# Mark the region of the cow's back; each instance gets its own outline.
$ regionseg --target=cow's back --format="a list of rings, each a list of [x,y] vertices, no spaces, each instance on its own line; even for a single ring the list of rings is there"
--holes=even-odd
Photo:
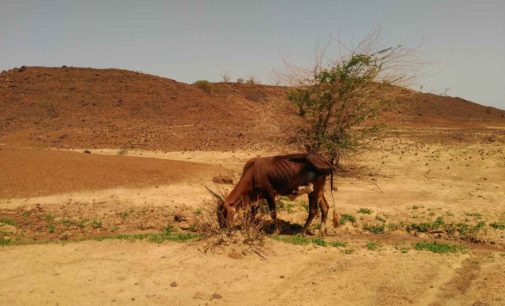
[[[275,193],[283,195],[290,194],[300,185],[306,184],[304,174],[306,172],[307,168],[302,154],[291,154],[293,155],[278,156],[261,158],[255,159],[253,167],[252,166],[249,171],[253,171],[254,183],[255,188],[267,191],[275,191]]]

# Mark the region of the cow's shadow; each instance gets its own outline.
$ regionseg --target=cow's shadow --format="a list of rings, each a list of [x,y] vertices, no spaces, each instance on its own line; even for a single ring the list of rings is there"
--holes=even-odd
[[[303,227],[302,225],[279,219],[277,219],[277,221],[279,228],[279,233],[277,234],[288,235],[296,235],[302,233]],[[275,224],[271,221],[267,223],[262,227],[262,231],[263,231],[268,234],[274,234],[275,232]]]

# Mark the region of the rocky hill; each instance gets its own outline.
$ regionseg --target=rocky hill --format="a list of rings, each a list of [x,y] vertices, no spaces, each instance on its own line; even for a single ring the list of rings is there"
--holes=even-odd
[[[116,69],[21,67],[0,73],[0,142],[41,147],[86,148],[128,148],[174,150],[224,150],[262,146],[276,143],[283,140],[297,119],[287,96],[289,87],[228,83],[202,83],[198,85],[191,85],[152,75]],[[445,97],[411,91],[406,89],[392,87],[379,93],[393,96],[399,106],[385,114],[382,119],[387,125],[407,127],[483,127],[489,125],[505,125],[505,111],[473,103],[459,98]]]

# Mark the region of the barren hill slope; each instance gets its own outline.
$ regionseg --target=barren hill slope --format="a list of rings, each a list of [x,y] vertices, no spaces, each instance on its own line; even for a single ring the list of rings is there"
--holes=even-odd
[[[213,83],[209,92],[199,87],[156,76],[116,69],[22,67],[0,73],[0,142],[47,147],[111,147],[174,150],[251,148],[255,146],[270,144],[283,137],[283,133],[289,130],[292,122],[297,119],[287,98],[288,87],[226,83]],[[443,97],[396,88],[390,88],[381,93],[393,95],[400,106],[397,110],[389,112],[385,118],[387,124],[405,126],[449,126],[480,127],[486,125],[505,125],[505,111],[483,106],[457,98]]]

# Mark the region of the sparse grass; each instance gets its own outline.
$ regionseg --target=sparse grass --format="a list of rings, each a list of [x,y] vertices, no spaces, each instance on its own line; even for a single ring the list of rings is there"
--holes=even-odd
[[[62,222],[61,223],[65,226],[68,227],[74,225],[76,225],[76,222],[72,220],[68,219],[64,219],[60,221]]]
[[[469,229],[469,225],[465,223],[459,223],[455,224],[448,224],[445,228],[446,232],[450,235],[454,235],[458,231],[460,235],[465,236],[467,233]]]
[[[59,112],[56,104],[52,102],[48,101],[42,101],[40,104],[41,108],[46,112],[49,117],[54,118],[59,116]]]
[[[253,77],[251,77],[245,81],[245,83],[251,85],[255,85],[257,82],[255,78]]]
[[[352,249],[344,249],[343,252],[345,254],[351,254],[355,251]]]
[[[445,223],[442,217],[438,217],[435,221],[431,222],[411,223],[413,224],[408,225],[406,229],[408,232],[412,232],[412,231],[424,233],[427,232],[434,230],[437,230],[445,224]]]
[[[485,221],[479,221],[475,227],[474,228],[475,231],[482,230],[480,229],[484,228],[485,224]]]
[[[403,247],[399,247],[401,248],[399,249],[401,253],[409,253],[407,252],[411,249],[405,246],[401,246]]]
[[[122,149],[118,150],[117,155],[122,156],[127,154],[128,153],[128,149],[126,148],[120,148]]]
[[[309,204],[307,203],[306,202],[303,206],[304,209],[308,214],[309,210]]]
[[[100,229],[104,227],[103,226],[101,220],[93,220],[91,223],[92,228],[96,229]]]
[[[375,224],[373,225],[365,224],[363,227],[364,230],[370,232],[374,234],[380,234],[384,233],[385,227],[385,225],[383,224]]]
[[[378,249],[379,249],[380,245],[378,243],[374,242],[368,242],[366,245],[368,250],[374,250],[374,251]]]
[[[106,240],[126,240],[130,241],[139,240],[147,240],[147,241],[160,244],[167,241],[183,242],[203,237],[202,235],[193,233],[167,233],[161,232],[163,233],[151,233],[129,234],[121,234],[110,236],[98,237],[94,239],[99,241]]]
[[[108,240],[126,240],[130,241],[141,240],[145,240],[151,242],[160,244],[166,241],[184,242],[201,238],[205,236],[202,234],[193,233],[171,232],[162,232],[160,233],[149,233],[127,234],[120,234],[108,236],[104,236],[91,238],[85,238],[73,240],[69,240],[65,242],[76,242],[88,240],[90,239],[99,241]],[[19,245],[44,244],[49,243],[57,243],[62,241],[47,240],[27,241],[23,241],[17,236],[15,240],[2,238],[0,236],[0,246]],[[52,233],[54,232],[54,226],[48,226],[48,231]]]
[[[17,222],[11,219],[5,218],[1,218],[0,221],[0,225],[4,224],[6,225],[15,226],[15,227],[17,226]]]
[[[48,224],[47,229],[49,233],[54,233],[55,231],[55,226],[53,225],[49,225]]]
[[[133,211],[131,208],[130,210],[121,212],[118,213],[118,216],[124,221],[128,218]]]
[[[344,247],[348,244],[347,243],[335,241],[331,241],[329,242],[320,237],[313,238],[309,238],[301,235],[293,235],[289,236],[271,236],[271,238],[275,240],[293,244],[296,245],[306,245],[313,244],[326,247],[326,246],[337,247]]]
[[[449,253],[466,252],[467,248],[464,246],[455,244],[451,244],[439,243],[435,241],[433,242],[419,242],[414,245],[415,250],[421,250],[430,251],[436,253]]]
[[[10,245],[12,241],[10,240],[12,239],[8,239],[0,238],[0,246],[5,246]]]
[[[356,222],[356,218],[353,215],[349,214],[342,214],[340,219],[339,222],[340,225],[344,225],[345,223],[349,221],[349,222],[354,223]]]
[[[389,223],[387,226],[388,230],[391,231],[400,230],[404,228],[404,224],[401,222],[400,224],[394,223]]]
[[[194,215],[198,216],[202,215],[202,209],[201,208],[197,208],[194,213]]]
[[[326,246],[327,244],[325,240],[319,237],[312,239],[312,243],[320,246]]]
[[[189,231],[191,232],[195,232],[197,228],[197,223],[192,223],[188,228]]]
[[[45,215],[44,220],[48,222],[53,222],[55,218],[55,216],[53,214],[49,213]]]
[[[477,212],[466,212],[465,215],[468,216],[474,217],[478,219],[481,219],[482,218],[482,214]]]
[[[334,247],[346,247],[347,245],[347,243],[345,242],[334,241],[330,241],[329,243],[328,241],[328,245]]]
[[[363,214],[371,214],[374,212],[370,209],[366,208],[360,208],[358,211],[358,213]]]
[[[289,200],[289,198],[282,196],[277,203],[278,203],[278,206],[279,210],[285,210],[289,213],[293,213],[294,211],[294,209],[297,205],[297,203],[298,202]]]
[[[474,225],[470,225],[466,223],[461,222],[457,223],[446,223],[442,217],[438,217],[436,220],[429,222],[413,223],[409,224],[406,228],[407,232],[429,233],[436,232],[444,232],[451,236],[458,235],[463,239],[466,240],[474,241],[478,240],[475,235],[484,228],[486,222],[480,221]]]
[[[300,235],[294,235],[290,236],[272,236],[271,238],[275,240],[293,244],[298,245],[307,245],[313,242],[312,241],[312,240],[304,236]]]
[[[375,220],[382,222],[386,222],[385,218],[382,217],[378,215],[376,215],[375,218]]]
[[[427,232],[429,231],[431,227],[431,223],[425,222],[424,222],[416,224],[417,223],[413,223],[408,226],[407,227],[407,231],[411,232],[412,231],[423,232],[421,233]]]
[[[505,230],[505,222],[494,222],[490,224],[491,227],[495,229],[501,230]]]

